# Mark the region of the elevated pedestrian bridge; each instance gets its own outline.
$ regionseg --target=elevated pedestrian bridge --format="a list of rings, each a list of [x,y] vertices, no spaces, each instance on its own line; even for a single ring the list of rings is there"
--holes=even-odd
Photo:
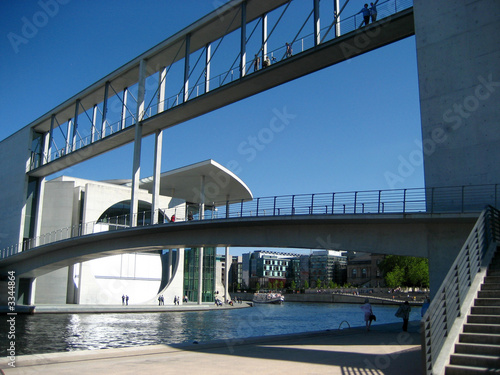
[[[443,249],[460,249],[481,212],[476,203],[488,197],[498,197],[498,185],[456,187],[344,192],[321,194],[292,195],[257,198],[251,201],[212,202],[211,209],[184,222],[166,222],[150,225],[151,212],[140,213],[139,226],[132,227],[129,215],[106,219],[52,232],[1,251],[0,272],[14,270],[21,277],[36,277],[59,268],[76,263],[120,253],[144,251],[159,251],[170,248],[210,247],[266,247],[352,250],[386,254],[394,254],[424,257],[438,256],[446,259]],[[449,202],[453,203],[454,210],[446,206]]]
[[[338,8],[320,18],[320,1],[300,2],[293,0],[259,1],[255,0],[233,0],[130,62],[55,108],[30,125],[36,135],[27,172],[30,176],[44,177],[133,141],[137,137],[134,124],[141,124],[141,137],[146,136],[311,73],[413,35],[414,31],[412,0],[388,0],[377,3],[379,20],[362,28],[362,15],[347,15],[342,12],[350,1],[334,2]],[[294,32],[289,41],[282,40],[276,29],[284,25]],[[302,6],[308,4],[299,17],[292,16],[293,7]],[[237,30],[240,43],[227,42]],[[288,54],[284,42],[290,42],[293,53]],[[268,25],[268,18],[271,14],[279,20]],[[222,52],[227,44],[233,52]],[[264,68],[263,63],[268,58],[271,64]],[[326,23],[320,28],[320,20]],[[110,108],[120,108],[111,112]]]

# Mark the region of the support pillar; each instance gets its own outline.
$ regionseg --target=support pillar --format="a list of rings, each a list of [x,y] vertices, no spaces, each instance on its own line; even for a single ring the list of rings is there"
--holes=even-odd
[[[241,44],[240,55],[240,78],[244,77],[246,73],[246,17],[246,1],[243,1],[241,5],[241,41],[240,46]]]
[[[51,121],[49,133],[46,134],[46,137],[44,141],[44,151],[45,157],[42,163],[42,164],[46,164],[51,161],[52,142],[53,138],[53,131],[55,122],[56,120],[55,115],[54,113],[51,117]]]
[[[225,290],[224,300],[226,303],[229,299],[229,272],[232,262],[230,256],[229,249],[226,245],[225,250],[225,286],[224,284]]]
[[[64,151],[65,154],[67,154],[71,152],[73,148],[72,147],[71,131],[72,127],[72,120],[70,119],[68,119],[67,126],[66,141],[65,139],[66,145]]]
[[[139,70],[138,92],[137,105],[135,131],[134,149],[133,160],[132,187],[131,195],[130,218],[132,227],[137,226],[138,200],[138,194],[140,175],[140,161],[142,137],[142,120],[144,113],[145,87],[146,73],[146,67],[147,65],[146,60],[141,60]]]
[[[210,43],[206,45],[206,54],[205,73],[205,93],[209,92],[210,90],[210,78],[211,70],[210,72],[211,64],[211,45]]]
[[[93,108],[93,113],[91,129],[91,143],[93,143],[96,139],[96,132],[97,114],[97,105],[94,105]]]
[[[105,85],[104,97],[103,104],[102,118],[101,129],[101,138],[104,138],[106,133],[106,125],[107,115],[108,99],[108,95],[110,82],[106,82]]]
[[[158,94],[157,98],[158,100],[158,113],[164,112],[165,108],[165,99],[166,77],[167,71],[166,67],[163,67],[159,72]]]
[[[199,270],[198,289],[198,295],[197,302],[199,305],[202,304],[202,300],[203,280],[203,262],[204,248],[200,246],[199,251],[199,262],[198,266]]]
[[[128,88],[124,88],[123,93],[122,105],[121,122],[121,129],[127,128],[126,127],[127,107],[128,95]]]
[[[161,168],[162,146],[163,130],[157,130],[155,134],[154,164],[153,181],[153,192],[152,201],[151,218],[151,222],[153,225],[158,224],[159,216],[159,200],[160,186]]]
[[[190,47],[190,34],[186,34],[185,45],[185,56],[184,77],[184,83],[183,98],[183,102],[187,102],[189,95],[189,72],[190,66],[189,68]]]
[[[79,111],[80,101],[79,98],[76,102],[75,108],[75,112],[73,124],[73,130],[71,146],[71,151],[75,151],[76,149],[77,138],[78,128],[78,119]]]
[[[267,55],[267,43],[268,31],[267,18],[267,14],[262,15],[262,53],[261,60],[263,65],[265,59]]]
[[[205,175],[201,176],[200,198],[199,211],[199,219],[202,220],[204,219],[205,199]]]
[[[313,0],[314,2],[314,12],[313,10],[314,18],[314,44],[315,46],[319,45],[321,41],[320,36],[320,13],[319,0]]]
[[[339,15],[340,3],[339,5],[340,0],[334,0],[334,18],[336,22],[335,27],[334,25],[335,31],[335,37],[339,37],[341,35],[340,24],[340,13]]]

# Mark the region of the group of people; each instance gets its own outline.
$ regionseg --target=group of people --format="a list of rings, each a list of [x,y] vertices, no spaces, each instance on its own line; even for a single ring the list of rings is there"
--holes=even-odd
[[[164,305],[164,299],[163,295],[160,295],[158,298],[159,306],[162,305]]]
[[[129,300],[129,296],[127,295],[122,295],[122,305],[128,305]]]
[[[403,323],[402,330],[406,332],[408,329],[408,325],[411,308],[408,301],[406,301],[400,305],[396,313],[395,312],[395,316],[403,319]],[[369,332],[372,321],[376,321],[376,317],[373,313],[372,307],[370,303],[368,298],[366,298],[361,308],[364,313],[364,318],[366,326],[367,331]]]
[[[370,22],[370,17],[372,22],[375,22],[377,19],[377,10],[376,5],[378,1],[378,0],[374,3],[370,3],[370,7],[369,9],[368,4],[364,4],[364,7],[356,14],[358,14],[362,13],[363,17],[363,23],[361,23],[360,27],[364,25],[365,26],[367,26]]]

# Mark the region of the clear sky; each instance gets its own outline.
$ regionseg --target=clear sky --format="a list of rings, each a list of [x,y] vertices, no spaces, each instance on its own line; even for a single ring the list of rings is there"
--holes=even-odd
[[[411,37],[288,83],[164,131],[163,172],[211,158],[223,165],[236,161],[240,167],[235,171],[257,197],[262,196],[359,190],[424,187],[423,165],[413,162],[414,169],[401,177],[397,168],[412,155],[422,155],[418,141],[421,137],[415,40]],[[131,1],[26,0],[0,2],[0,98],[0,139],[4,139],[103,77],[226,2],[218,0],[151,0]],[[132,144],[59,173],[71,176],[99,180],[132,177]],[[273,133],[272,138],[249,151],[249,139],[269,126],[277,111],[286,112],[290,119],[282,131]],[[144,139],[141,178],[152,174],[152,152],[153,138]],[[345,16],[358,12],[363,7],[364,1],[352,0]],[[233,61],[238,54],[225,51],[227,60]],[[303,4],[312,4],[312,0],[293,0]],[[397,181],[387,179],[388,175],[400,176]],[[330,0],[322,0],[326,10]],[[40,25],[29,28],[28,23]],[[304,22],[298,19],[298,27]]]

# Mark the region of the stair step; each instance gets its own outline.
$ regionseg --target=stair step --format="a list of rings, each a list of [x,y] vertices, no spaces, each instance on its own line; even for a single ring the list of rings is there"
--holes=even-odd
[[[500,298],[500,290],[482,290],[478,292],[478,298]]]
[[[500,307],[500,298],[476,298],[474,301],[474,306],[496,306]]]
[[[495,345],[467,343],[455,343],[455,353],[469,354],[492,355],[500,355],[500,345]]]
[[[500,291],[500,283],[483,283],[481,286],[481,291],[488,291],[492,290],[496,291]]]
[[[490,276],[497,277],[495,276],[500,276],[500,270],[498,269],[488,269],[486,274],[488,278]]]
[[[500,276],[486,276],[484,279],[484,283],[500,283]]]
[[[465,375],[488,374],[498,374],[498,370],[494,369],[476,367],[466,366],[452,365],[448,365],[445,369],[445,375]]]
[[[475,367],[497,368],[500,367],[500,357],[498,356],[477,355],[461,354],[452,354],[450,358],[450,364],[455,365],[459,365]]]
[[[463,325],[463,332],[468,333],[482,333],[500,335],[500,325],[498,324],[482,324],[472,323],[468,323]]]
[[[471,313],[473,314],[488,315],[500,315],[500,307],[488,306],[473,306],[471,309]]]
[[[500,335],[496,334],[474,333],[461,333],[459,336],[459,342],[462,343],[474,343],[487,344],[500,345]]]
[[[478,315],[474,314],[476,315],[468,315],[467,318],[467,323],[486,324],[495,324],[500,325],[500,315]]]

